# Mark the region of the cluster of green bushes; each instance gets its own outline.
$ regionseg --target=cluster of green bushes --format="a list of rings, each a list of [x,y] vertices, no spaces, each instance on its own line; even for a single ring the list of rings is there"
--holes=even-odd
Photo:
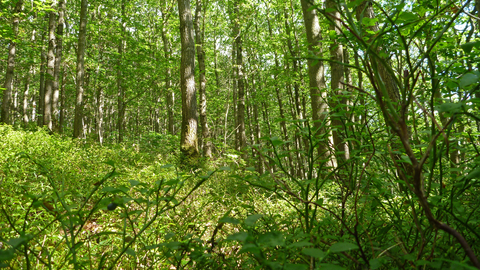
[[[343,176],[351,180],[340,183],[331,175],[323,174],[326,164],[306,168],[307,177],[290,174],[281,147],[284,143],[277,138],[267,140],[262,150],[275,168],[263,174],[232,160],[231,155],[219,159],[192,172],[183,172],[167,162],[175,159],[164,152],[175,143],[173,139],[154,134],[144,139],[138,148],[128,144],[103,146],[48,134],[45,130],[29,131],[15,130],[9,126],[0,126],[0,266],[9,269],[328,269],[472,269],[465,255],[451,236],[430,226],[413,198],[392,189],[398,188],[381,168],[381,155],[375,159],[377,171],[361,172],[365,159],[354,157],[349,165],[350,175]],[[472,243],[480,241],[477,228],[480,224],[478,197],[465,201],[453,201],[452,216],[462,219],[457,229]],[[440,215],[445,215],[446,196],[432,201]],[[307,160],[313,154],[313,150],[304,153]],[[479,188],[474,183],[467,191],[474,191]],[[473,245],[474,251],[479,252],[478,245]],[[460,215],[467,215],[467,221]]]

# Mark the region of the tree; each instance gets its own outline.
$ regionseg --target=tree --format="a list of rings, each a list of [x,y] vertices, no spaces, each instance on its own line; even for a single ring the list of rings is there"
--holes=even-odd
[[[200,112],[201,136],[200,145],[204,156],[208,157],[212,157],[212,143],[210,139],[210,133],[208,125],[207,116],[207,108],[206,87],[205,52],[203,46],[204,38],[205,12],[203,15],[202,12],[203,0],[196,0],[195,21],[196,45],[197,50],[197,54],[199,70],[199,82]]]
[[[321,42],[322,38],[320,25],[319,22],[319,17],[315,8],[313,8],[311,2],[307,0],[301,0],[303,14],[309,51],[310,51],[312,55],[308,61],[309,86],[312,112],[312,118],[317,136],[329,137],[325,136],[326,130],[322,127],[326,119],[327,109],[327,105],[325,101],[326,95],[325,87],[326,88],[324,73],[324,66],[322,61],[314,59],[313,58],[321,55],[322,51]],[[328,144],[323,140],[318,149],[319,154],[325,159],[329,157]]]
[[[47,70],[47,74],[45,84],[45,89],[43,119],[43,124],[47,126],[50,131],[53,131],[52,110],[53,104],[52,104],[54,85],[55,76],[54,72],[55,66],[55,55],[56,39],[55,35],[56,21],[56,14],[54,10],[54,3],[52,3],[52,11],[49,12],[48,41],[47,60],[47,64],[46,68]]]
[[[181,135],[180,148],[183,155],[183,162],[186,164],[195,164],[199,154],[198,145],[197,128],[198,124],[197,117],[197,106],[195,80],[195,46],[192,15],[190,7],[190,0],[178,0],[178,6],[180,22],[181,54],[180,79],[180,83],[182,99],[182,118]]]
[[[234,0],[234,10],[233,14],[234,24],[234,38],[236,53],[236,76],[237,94],[236,98],[237,102],[236,111],[236,128],[238,129],[236,141],[237,139],[237,150],[243,152],[242,157],[246,159],[245,150],[246,144],[245,121],[245,83],[243,62],[242,31],[240,27],[240,0]]]
[[[162,10],[161,12],[162,16],[161,35],[163,44],[163,48],[164,56],[166,61],[165,74],[165,85],[166,93],[165,95],[167,107],[167,115],[168,119],[167,121],[168,131],[171,135],[175,134],[174,123],[174,114],[175,94],[171,88],[172,82],[172,71],[171,67],[172,47],[170,40],[167,36],[168,26],[168,22],[171,13],[168,11],[166,6],[167,2],[162,2]]]
[[[56,50],[54,70],[53,86],[52,105],[52,114],[53,130],[58,132],[62,129],[59,125],[59,102],[60,96],[59,82],[60,74],[60,67],[62,62],[63,44],[63,35],[64,25],[65,1],[61,0],[58,3],[58,16],[56,42]],[[60,107],[61,111],[64,107]]]
[[[22,10],[23,0],[17,0],[14,10],[14,14],[12,19],[12,23],[13,35],[9,44],[9,48],[7,64],[7,68],[4,85],[5,89],[3,93],[3,99],[1,111],[1,117],[0,121],[7,124],[11,124],[10,113],[10,107],[12,95],[13,84],[15,65],[16,45],[16,41],[20,19],[20,13]]]
[[[78,41],[77,58],[76,86],[76,96],[75,109],[74,128],[73,137],[78,138],[82,136],[83,132],[83,111],[84,103],[83,99],[84,91],[84,84],[85,72],[84,61],[86,45],[87,22],[87,18],[88,0],[82,0],[81,3],[80,20]]]

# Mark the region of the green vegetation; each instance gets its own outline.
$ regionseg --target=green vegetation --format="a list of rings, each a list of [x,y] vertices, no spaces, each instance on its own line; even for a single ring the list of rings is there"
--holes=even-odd
[[[7,0],[0,3],[0,269],[306,269],[310,270],[367,269],[480,269],[480,0],[455,1],[353,0],[195,0],[78,0]]]
[[[238,159],[230,157],[217,159],[190,173],[178,171],[166,158],[169,145],[152,149],[151,145],[165,142],[163,137],[153,134],[139,146],[127,142],[117,145],[99,146],[48,133],[42,129],[35,131],[14,130],[9,126],[0,126],[0,149],[1,166],[0,262],[3,267],[14,269],[190,269],[307,269],[312,265],[325,269],[354,269],[368,261],[369,269],[419,268],[432,269],[472,269],[451,236],[429,226],[418,205],[410,196],[392,192],[397,186],[383,167],[386,153],[364,152],[352,158],[344,183],[340,186],[328,176],[320,178],[322,167],[309,167],[309,179],[301,179],[282,170],[285,154],[278,150],[284,142],[276,138],[269,139],[269,147],[257,150],[274,153],[270,164],[280,169],[276,172],[259,175],[254,168],[236,164]],[[478,229],[480,225],[479,198],[472,192],[479,187],[477,168],[454,184],[446,182],[448,192],[428,198],[439,216],[460,224],[459,231],[469,239],[479,239]],[[311,151],[302,154],[307,158],[314,156]],[[441,189],[437,184],[430,189]],[[419,224],[425,229],[417,230]],[[473,248],[478,253],[478,245]],[[477,157],[473,162],[479,164]]]

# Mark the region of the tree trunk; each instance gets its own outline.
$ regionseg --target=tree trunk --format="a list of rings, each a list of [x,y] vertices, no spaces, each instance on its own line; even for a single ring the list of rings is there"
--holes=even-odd
[[[55,60],[55,48],[56,44],[55,29],[56,15],[54,11],[50,11],[49,16],[48,39],[47,64],[47,74],[45,84],[45,99],[43,115],[43,121],[50,131],[53,131],[52,112],[52,103],[54,83],[55,77],[54,78]]]
[[[14,74],[15,64],[16,44],[15,40],[17,37],[18,29],[20,18],[17,14],[19,14],[22,10],[23,0],[18,0],[14,10],[15,15],[12,20],[13,40],[11,40],[9,46],[9,50],[7,64],[7,69],[6,73],[4,86],[2,106],[1,111],[1,117],[0,122],[7,124],[11,124],[10,113],[10,107],[13,85]]]
[[[195,47],[193,25],[192,15],[190,7],[190,0],[178,0],[178,6],[180,22],[181,52],[180,81],[182,100],[182,117],[181,138],[180,147],[182,154],[182,163],[185,165],[193,165],[197,164],[199,155],[198,146],[197,128],[198,124],[197,117],[197,106],[195,80]]]
[[[58,133],[62,134],[63,133],[63,129],[65,117],[65,88],[67,77],[67,73],[65,65],[63,65],[62,72],[62,82],[60,88],[60,103],[59,118]]]
[[[245,121],[245,82],[243,70],[242,37],[242,33],[240,29],[239,20],[240,15],[239,8],[240,4],[238,0],[235,3],[234,11],[236,18],[235,22],[236,34],[235,38],[236,54],[237,76],[237,115],[238,137],[238,150],[242,151],[242,156],[245,160],[246,156],[245,152],[246,144]]]
[[[331,24],[330,26],[330,30],[335,32],[336,36],[334,37],[330,46],[330,53],[331,85],[331,90],[332,96],[336,97],[330,103],[330,107],[335,116],[331,116],[333,142],[336,153],[335,157],[338,164],[343,163],[348,157],[347,149],[345,143],[342,138],[342,131],[344,128],[341,115],[346,109],[346,100],[342,92],[344,88],[343,85],[345,79],[344,75],[344,64],[343,66],[344,58],[343,45],[336,39],[342,35],[341,24],[339,20],[341,17],[336,4],[334,0],[326,0],[326,9],[335,9],[335,11],[327,14]]]
[[[117,77],[117,88],[118,88],[117,92],[118,96],[117,103],[117,109],[118,113],[117,126],[118,137],[117,142],[121,143],[123,141],[125,126],[125,113],[126,109],[125,98],[125,90],[123,84],[123,55],[125,44],[126,21],[125,10],[125,0],[122,0],[121,7],[122,24],[121,25],[121,38],[118,45],[118,54]]]
[[[39,126],[43,126],[43,116],[45,97],[45,76],[46,60],[46,56],[44,43],[45,37],[47,31],[44,28],[42,32],[42,37],[40,41],[41,45],[41,53],[40,72],[39,93],[39,98],[38,107],[36,108],[37,116],[37,125]]]
[[[327,105],[324,101],[326,96],[325,87],[324,66],[322,61],[309,59],[308,62],[309,86],[311,101],[313,125],[317,136],[322,136],[326,132],[324,128],[321,128],[322,124],[326,119]],[[319,20],[316,10],[308,0],[301,0],[303,14],[308,44],[308,49],[315,55],[313,56],[321,57],[322,52],[321,43],[322,38],[320,29]],[[328,144],[324,139],[319,145],[318,153],[325,159],[329,157]]]
[[[59,111],[58,107],[60,91],[59,87],[60,67],[62,61],[63,41],[64,18],[65,8],[65,4],[64,0],[60,0],[58,4],[58,23],[57,27],[56,48],[56,52],[54,70],[53,93],[52,107],[52,111],[53,115],[52,114],[53,129],[55,132],[59,132]]]
[[[203,48],[204,34],[204,21],[205,15],[202,15],[202,0],[197,0],[196,3],[195,22],[196,42],[197,54],[199,69],[199,86],[200,108],[200,112],[201,136],[200,145],[202,150],[205,157],[212,157],[212,143],[210,137],[210,133],[207,120],[207,113],[206,109],[207,105],[206,94],[205,56],[205,52]]]
[[[168,122],[167,124],[168,128],[168,131],[171,135],[175,134],[174,125],[174,109],[175,97],[173,89],[171,89],[172,81],[172,73],[170,65],[172,52],[171,43],[167,36],[168,22],[168,18],[165,13],[165,11],[162,11],[162,15],[163,23],[161,29],[161,36],[162,38],[164,55],[166,60],[165,77],[165,86]]]
[[[73,137],[78,138],[82,136],[83,126],[83,111],[84,103],[83,99],[84,91],[84,78],[85,76],[84,59],[86,44],[86,34],[87,16],[88,0],[81,0],[80,22],[78,42],[77,57],[76,89],[75,117],[74,120],[74,132]]]
[[[33,64],[32,62],[29,66],[29,71],[26,76],[25,81],[25,85],[23,97],[23,125],[25,128],[27,127],[29,122],[28,109],[29,93],[30,87],[31,77],[35,75],[35,69]],[[32,45],[35,41],[35,39],[36,29],[33,29],[32,31],[31,40]],[[36,15],[33,16],[36,18]]]

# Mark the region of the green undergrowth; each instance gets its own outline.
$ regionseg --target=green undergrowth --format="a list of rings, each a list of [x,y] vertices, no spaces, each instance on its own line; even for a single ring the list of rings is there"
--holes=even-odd
[[[29,131],[15,130],[8,126],[0,126],[0,268],[13,269],[323,269],[471,269],[465,256],[450,236],[431,227],[425,217],[420,216],[412,223],[412,215],[421,211],[411,198],[392,193],[395,186],[382,166],[382,154],[372,158],[379,169],[368,172],[368,177],[362,177],[362,158],[352,158],[350,181],[357,181],[358,189],[350,191],[343,182],[333,181],[331,176],[320,177],[325,165],[311,166],[305,176],[292,174],[285,170],[285,155],[280,148],[284,143],[275,137],[267,139],[262,150],[270,165],[265,173],[259,174],[254,167],[248,167],[233,151],[200,166],[194,170],[182,171],[174,164],[179,159],[174,155],[177,141],[174,136],[150,134],[138,142],[99,146],[95,143],[50,134],[44,130]],[[470,241],[479,235],[471,227],[479,227],[477,205],[465,203],[460,207],[473,218],[470,227],[461,231]],[[276,171],[270,172],[271,166],[276,166]]]

